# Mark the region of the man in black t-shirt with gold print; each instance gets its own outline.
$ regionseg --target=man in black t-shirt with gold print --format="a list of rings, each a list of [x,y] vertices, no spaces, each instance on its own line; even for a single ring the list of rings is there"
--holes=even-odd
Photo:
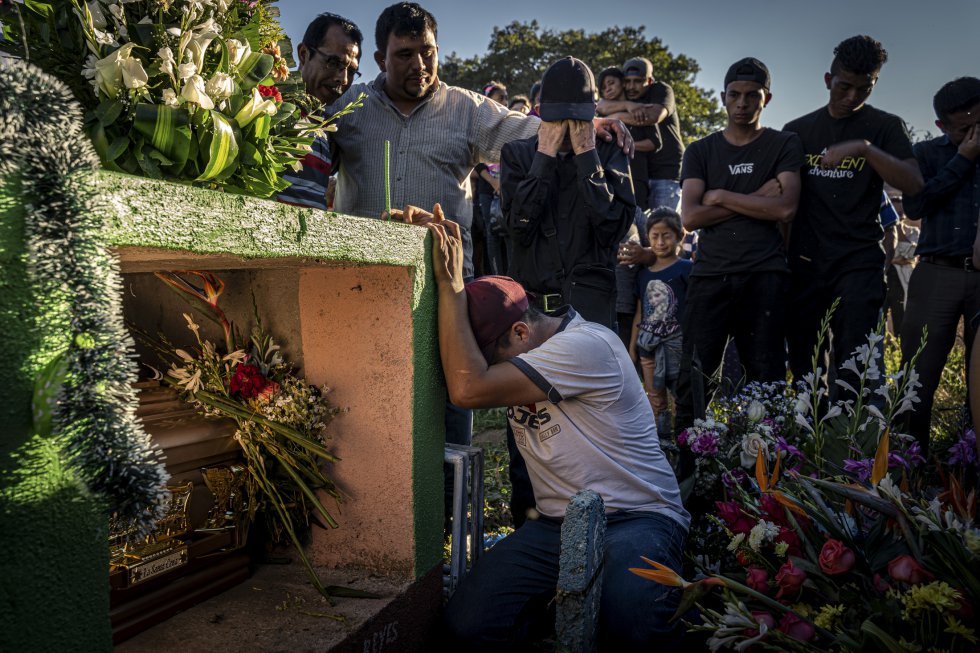
[[[831,324],[835,364],[839,367],[866,339],[867,334],[876,328],[885,297],[884,274],[885,255],[881,245],[883,233],[878,216],[884,181],[910,196],[918,193],[923,184],[904,123],[900,118],[865,104],[888,57],[880,42],[868,36],[855,36],[840,42],[825,82],[831,96],[827,105],[787,124],[783,129],[800,135],[805,155],[799,211],[793,225],[789,250],[789,262],[792,273],[787,330],[791,368],[795,379],[812,370],[811,360],[821,319],[837,297],[841,299]],[[840,378],[854,385],[854,374],[840,369]]]
[[[695,407],[704,405],[692,392],[692,374],[712,374],[720,364],[728,337],[734,338],[748,381],[775,381],[785,379],[784,330],[784,295],[789,282],[781,226],[793,219],[797,209],[803,153],[798,136],[760,126],[761,112],[771,99],[769,70],[757,59],[745,58],[730,66],[722,98],[728,117],[727,127],[692,144],[685,152],[682,168],[682,216],[685,229],[700,229],[698,256],[692,269],[682,321],[683,351],[678,390],[676,431],[692,425]],[[695,359],[700,366],[691,369]]]

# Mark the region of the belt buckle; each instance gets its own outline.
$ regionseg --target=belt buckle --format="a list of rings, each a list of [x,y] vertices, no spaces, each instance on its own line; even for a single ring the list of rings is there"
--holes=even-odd
[[[542,295],[542,305],[545,313],[550,313],[558,308],[561,304],[561,295],[558,293],[552,293]],[[552,305],[552,301],[555,301],[555,305]]]
[[[969,257],[964,257],[963,262],[963,270],[967,272],[972,272],[977,270],[972,263],[972,256],[967,256]]]

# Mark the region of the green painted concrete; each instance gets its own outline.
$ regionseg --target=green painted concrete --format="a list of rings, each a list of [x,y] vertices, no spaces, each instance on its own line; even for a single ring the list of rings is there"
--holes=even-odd
[[[424,229],[391,222],[340,215],[251,198],[102,171],[93,178],[107,207],[108,239],[112,246],[150,248],[206,255],[234,256],[246,259],[308,258],[312,266],[320,262],[365,265],[388,265],[409,267],[413,275],[413,295],[410,299],[413,322],[414,373],[413,382],[413,480],[415,536],[416,546],[414,572],[418,578],[442,562],[442,549],[444,410],[445,393],[438,350],[435,291],[429,260],[431,240]]]

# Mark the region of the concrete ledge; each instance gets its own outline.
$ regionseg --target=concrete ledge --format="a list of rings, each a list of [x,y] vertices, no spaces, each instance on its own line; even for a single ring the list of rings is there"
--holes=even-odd
[[[440,614],[442,577],[441,564],[415,582],[374,575],[360,569],[316,569],[325,584],[339,585],[379,593],[383,599],[335,598],[333,607],[313,589],[302,566],[296,563],[288,565],[261,565],[251,578],[218,596],[196,606],[116,646],[116,653],[214,653],[219,650],[240,653],[377,653],[388,652],[411,653],[433,650],[431,639]]]

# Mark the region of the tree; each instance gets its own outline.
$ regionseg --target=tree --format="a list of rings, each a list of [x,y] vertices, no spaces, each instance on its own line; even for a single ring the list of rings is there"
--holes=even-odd
[[[551,63],[564,56],[574,56],[588,63],[596,75],[607,66],[621,66],[629,57],[644,56],[652,62],[655,78],[671,85],[674,91],[683,134],[688,141],[702,137],[725,126],[725,116],[713,93],[694,85],[694,77],[701,69],[695,60],[682,54],[673,55],[659,38],[644,36],[645,27],[611,27],[601,32],[588,34],[583,30],[555,31],[541,28],[537,20],[526,23],[515,21],[503,28],[494,27],[486,54],[464,59],[453,52],[440,65],[440,78],[447,83],[465,88],[478,89],[493,79],[507,85],[511,94],[526,93]]]

